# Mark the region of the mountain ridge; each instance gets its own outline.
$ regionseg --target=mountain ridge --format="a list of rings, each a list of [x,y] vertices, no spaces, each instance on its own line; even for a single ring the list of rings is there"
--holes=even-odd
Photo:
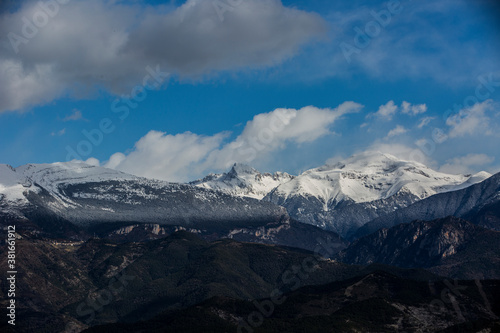
[[[475,215],[479,213],[481,209],[490,205],[494,205],[498,206],[500,203],[500,172],[483,181],[466,188],[450,192],[437,194],[423,200],[416,202],[409,206],[382,217],[377,218],[364,225],[355,233],[354,237],[358,238],[371,233],[381,228],[388,228],[401,223],[406,223],[416,220],[431,220],[448,216],[465,217],[471,221],[480,225],[481,221],[476,219]],[[493,216],[491,224],[483,219],[482,222],[484,226],[494,230],[500,230],[499,220]]]
[[[337,254],[336,258],[345,263],[363,265],[377,263],[407,268],[422,267],[436,274],[461,279],[500,279],[500,232],[491,230],[478,226],[460,218],[449,216],[449,217],[428,221],[416,220],[409,223],[399,224],[388,229],[384,228],[354,241],[348,248]]]
[[[163,237],[181,229],[190,230],[209,240],[232,238],[251,242],[292,246],[311,250],[315,248],[318,238],[332,238],[338,245],[338,250],[344,248],[347,243],[336,234],[291,220],[285,209],[270,202],[245,197],[233,196],[223,192],[188,185],[143,178],[113,170],[81,163],[70,162],[38,165],[30,164],[13,169],[3,165],[4,172],[0,175],[0,191],[5,197],[0,198],[0,225],[6,225],[14,221],[19,228],[43,233],[46,237],[85,239],[95,234],[100,237],[125,241],[139,241],[152,240]]]
[[[185,184],[174,183],[138,177],[114,170],[76,162],[45,164],[29,164],[14,168],[3,164],[0,169],[0,211],[22,218],[22,212],[30,202],[25,194],[29,193],[34,201],[45,202],[48,209],[67,220],[79,224],[90,224],[95,221],[110,222],[116,221],[131,222],[142,219],[149,223],[185,224],[202,220],[235,220],[237,216],[253,216],[258,219],[271,214],[273,220],[284,214],[304,223],[337,233],[344,237],[350,238],[367,223],[392,213],[438,193],[450,192],[470,186],[490,176],[483,171],[474,175],[448,175],[433,170],[420,163],[402,160],[391,155],[371,151],[349,157],[343,161],[308,170],[296,177],[283,172],[261,173],[252,167],[237,163],[226,173],[209,175],[202,179]],[[137,217],[134,207],[146,207],[141,217]],[[164,222],[174,215],[174,221]],[[264,212],[259,217],[255,215],[260,211]]]
[[[222,191],[232,195],[249,197],[261,200],[273,189],[278,186],[291,180],[295,177],[285,172],[266,173],[262,173],[247,165],[236,162],[228,172],[220,174],[211,174],[201,179],[189,182],[189,184],[208,189]]]
[[[368,222],[438,193],[449,192],[465,188],[490,177],[490,173],[482,172],[471,175],[451,175],[435,171],[420,163],[400,159],[392,155],[374,151],[370,151],[354,155],[343,161],[308,170],[297,176],[291,176],[274,183],[265,189],[273,188],[260,200],[269,201],[286,208],[290,216],[302,222],[314,225],[338,233],[344,237],[351,237],[358,229]],[[245,196],[248,189],[258,182],[251,178],[261,174],[253,168],[243,165],[235,165],[228,173],[212,176],[193,182],[197,185],[240,196]]]

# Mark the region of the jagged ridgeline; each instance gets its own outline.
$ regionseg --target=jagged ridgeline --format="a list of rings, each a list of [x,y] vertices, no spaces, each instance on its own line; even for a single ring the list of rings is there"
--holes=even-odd
[[[192,183],[201,187],[220,190],[234,195],[256,197],[285,207],[291,217],[302,222],[318,226],[324,229],[333,231],[344,237],[351,237],[360,227],[377,218],[382,218],[386,215],[436,194],[459,190],[480,182],[492,176],[484,171],[474,175],[453,175],[435,171],[420,163],[403,160],[391,155],[373,151],[355,155],[340,162],[308,170],[296,177],[283,173],[261,173],[250,167],[236,164],[228,173],[210,176]],[[445,216],[432,216],[432,218],[445,217]]]
[[[230,238],[314,249],[318,238],[331,238],[337,241],[341,250],[345,245],[338,235],[315,227],[292,221],[284,208],[269,202],[245,197],[233,196],[226,193],[184,184],[179,184],[137,177],[114,170],[71,162],[41,165],[27,165],[14,169],[4,165],[0,171],[0,183],[4,184],[0,209],[3,223],[17,221],[18,227],[43,232],[45,236],[81,239],[95,236],[137,241],[172,233],[180,229],[188,230],[199,234],[207,239]]]

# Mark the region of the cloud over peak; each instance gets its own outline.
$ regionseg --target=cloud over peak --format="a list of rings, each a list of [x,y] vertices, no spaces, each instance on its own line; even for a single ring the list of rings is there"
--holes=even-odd
[[[226,169],[236,162],[249,163],[254,163],[274,152],[285,149],[289,145],[298,145],[314,141],[321,137],[332,133],[331,128],[335,121],[346,114],[360,112],[362,105],[352,102],[346,102],[334,109],[322,109],[310,106],[299,109],[277,109],[273,111],[256,115],[252,120],[248,121],[242,132],[234,139],[228,142],[229,133],[224,132],[209,136],[204,136],[189,132],[173,135],[157,131],[151,131],[137,142],[132,152],[128,154],[118,153],[113,154],[104,166],[116,169],[133,174],[172,181],[186,181],[202,176],[209,171],[221,171]]]
[[[491,100],[487,100],[483,102],[474,104],[473,106],[464,108],[457,113],[447,118],[446,123],[450,128],[449,135],[452,138],[478,134],[485,135],[492,135],[499,132],[493,128],[495,122],[491,120],[490,112],[498,108],[498,105]]]

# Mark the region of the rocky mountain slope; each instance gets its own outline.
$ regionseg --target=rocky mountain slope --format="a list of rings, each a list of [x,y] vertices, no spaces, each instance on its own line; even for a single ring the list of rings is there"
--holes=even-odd
[[[282,274],[288,270],[293,271],[295,266],[301,268],[306,259],[316,258],[312,252],[281,247],[237,242],[230,239],[208,242],[191,233],[181,231],[164,238],[148,242],[130,243],[116,243],[101,239],[92,239],[85,241],[52,240],[33,238],[29,234],[21,233],[22,238],[16,241],[18,279],[16,292],[18,323],[16,332],[61,332],[69,326],[78,331],[90,326],[123,320],[132,321],[149,318],[164,310],[184,308],[215,296],[231,297],[237,299],[249,299],[266,297],[282,283]],[[346,278],[360,271],[360,267],[350,266],[319,257],[312,262],[315,266],[304,283],[319,284]],[[0,304],[4,309],[8,300],[6,285],[2,282],[0,290]],[[0,257],[0,270],[8,271],[6,255]],[[0,323],[0,331],[7,327],[6,320]],[[0,248],[0,253],[6,253],[7,248],[4,243]],[[328,244],[319,252],[324,253]]]
[[[498,173],[480,183],[471,186],[464,189],[438,194],[415,203],[405,208],[398,210],[369,222],[356,232],[355,237],[361,237],[369,234],[381,228],[388,228],[401,223],[406,223],[416,220],[431,220],[448,216],[463,217],[476,224],[495,230],[500,230],[498,210],[500,203],[500,173]]]
[[[413,267],[426,268],[434,273],[459,279],[500,279],[500,232],[492,231],[473,224],[465,220],[453,217],[429,221],[414,221],[408,224],[400,224],[388,229],[381,229],[374,233],[357,240],[345,250],[338,254],[337,258],[346,263],[364,265],[378,263],[403,267]]]
[[[81,332],[86,329],[90,332],[114,332],[126,329],[136,332],[188,332],[199,331],[208,332],[235,331],[242,319],[249,323],[249,316],[266,304],[263,311],[268,311],[270,298],[279,300],[271,314],[263,316],[262,325],[251,326],[256,332],[287,331],[324,332],[326,328],[332,331],[414,331],[431,332],[464,324],[477,325],[481,329],[494,326],[500,311],[500,288],[497,280],[452,282],[420,269],[403,269],[384,265],[354,266],[323,258],[311,252],[274,246],[237,242],[229,239],[207,242],[192,233],[181,231],[169,236],[148,242],[117,243],[102,239],[76,241],[41,239],[22,233],[16,242],[17,256],[17,289],[16,293],[18,322],[15,332]],[[0,290],[0,306],[6,308],[7,290],[2,283]],[[1,332],[14,332],[3,320],[0,324]],[[0,269],[7,271],[7,256],[1,256]],[[330,244],[323,244],[320,253],[328,249]],[[0,248],[0,254],[7,251],[4,243]],[[459,283],[457,292],[449,289]]]
[[[259,333],[272,332],[440,332],[497,332],[500,327],[500,291],[497,281],[458,281],[450,287],[449,280],[423,281],[399,277],[383,271],[376,271],[350,279],[319,286],[307,286],[281,296],[275,304],[268,297],[253,302],[221,297],[215,297],[202,303],[184,310],[164,313],[152,319],[133,324],[118,323],[94,327],[84,331],[90,333],[107,333],[128,331],[139,332],[253,332]]]

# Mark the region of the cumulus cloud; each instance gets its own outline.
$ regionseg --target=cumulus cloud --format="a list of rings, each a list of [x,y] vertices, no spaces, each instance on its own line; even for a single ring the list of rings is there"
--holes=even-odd
[[[446,161],[446,163],[439,168],[441,172],[456,174],[468,174],[477,172],[479,168],[483,168],[488,165],[492,163],[495,159],[494,157],[483,154],[467,154],[469,155],[454,158]]]
[[[84,162],[87,164],[94,166],[100,166],[100,161],[98,159],[94,158],[93,159],[92,157],[88,159]]]
[[[84,119],[81,111],[77,109],[73,109],[72,114],[67,116],[64,118],[63,119],[64,122],[71,121],[75,121],[82,120]]]
[[[387,103],[387,104],[380,106],[378,110],[375,114],[376,117],[387,120],[391,120],[392,118],[396,113],[398,109],[398,107],[392,100]]]
[[[395,128],[388,132],[388,133],[386,137],[387,139],[392,137],[400,135],[406,133],[408,130],[402,126],[401,125],[397,125],[396,128]]]
[[[487,135],[493,135],[494,131],[492,127],[493,122],[488,114],[489,111],[493,111],[495,109],[495,105],[492,100],[487,100],[481,103],[477,103],[471,107],[462,109],[457,114],[450,116],[446,121],[446,125],[450,126],[449,135],[450,138],[461,137],[468,135],[480,134]]]
[[[188,0],[182,6],[162,5],[150,6],[103,0],[84,1],[72,1],[60,6],[54,15],[47,15],[47,21],[35,21],[44,14],[37,1],[27,2],[15,13],[5,12],[0,15],[0,30],[8,32],[0,45],[0,111],[22,109],[50,102],[55,99],[69,95],[80,97],[92,92],[94,88],[103,88],[115,94],[125,93],[141,82],[147,73],[145,67],[159,65],[161,69],[182,77],[187,77],[195,79],[213,72],[275,65],[295,55],[302,45],[325,33],[327,25],[319,15],[284,6],[279,0],[246,0],[221,15],[212,1]],[[26,28],[24,18],[38,22],[39,27],[29,24],[33,28]]]
[[[363,105],[352,102],[346,102],[334,109],[322,109],[310,106],[299,109],[277,109],[268,113],[259,114],[246,124],[241,134],[231,141],[227,142],[229,133],[225,132],[216,134],[212,136],[204,136],[189,132],[173,135],[155,131],[151,131],[137,142],[132,152],[128,154],[118,153],[111,156],[104,166],[138,175],[172,181],[185,181],[202,176],[209,170],[223,171],[235,162],[250,163],[266,156],[272,152],[284,149],[290,144],[297,145],[313,142],[319,138],[332,133],[331,128],[335,121],[345,114],[359,112]]]
[[[423,104],[413,105],[405,101],[404,100],[401,106],[401,111],[403,114],[416,115],[424,113],[427,111],[427,107],[426,104]]]
[[[193,174],[196,166],[204,160],[210,152],[218,148],[221,144],[225,136],[224,134],[219,134],[212,136],[203,136],[188,132],[180,134],[172,135],[156,131],[150,131],[147,135],[142,138],[136,143],[133,151],[127,155],[120,153],[113,154],[110,159],[104,166],[137,175],[152,178],[167,180],[178,180],[185,181]]]
[[[392,120],[393,116],[397,114],[399,110],[401,113],[413,116],[427,112],[427,108],[426,104],[412,104],[408,102],[404,101],[402,102],[401,106],[396,105],[393,100],[392,100],[387,103],[379,107],[378,111],[372,114],[369,114],[369,117],[375,116],[376,118],[388,121]]]

